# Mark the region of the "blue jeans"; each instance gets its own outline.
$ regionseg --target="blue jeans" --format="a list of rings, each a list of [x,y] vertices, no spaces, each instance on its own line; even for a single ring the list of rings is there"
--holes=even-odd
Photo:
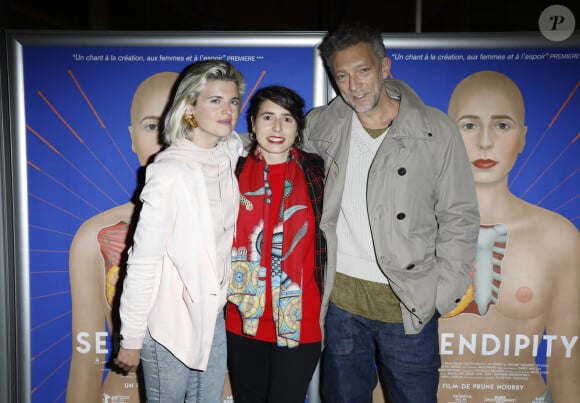
[[[414,335],[405,335],[402,323],[389,323],[366,319],[362,316],[349,313],[330,303],[325,323],[325,348],[323,352],[321,377],[324,401],[330,403],[368,403],[372,401],[372,393],[377,383],[377,368],[387,392],[390,403],[436,403],[440,364],[437,316],[430,320],[421,333]]]
[[[221,403],[226,373],[226,367],[227,355],[224,317],[221,311],[217,319],[208,365],[205,371],[194,370],[187,367],[160,344],[153,340],[148,331],[144,340],[141,355],[141,363],[143,370],[147,398],[147,402],[170,402]]]

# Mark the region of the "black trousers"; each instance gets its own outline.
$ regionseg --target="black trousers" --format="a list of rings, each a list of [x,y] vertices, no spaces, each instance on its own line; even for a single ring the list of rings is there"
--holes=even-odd
[[[304,403],[308,387],[321,353],[321,343],[305,343],[293,348],[279,347],[274,343],[265,342],[227,332],[228,364],[229,376],[235,403]]]

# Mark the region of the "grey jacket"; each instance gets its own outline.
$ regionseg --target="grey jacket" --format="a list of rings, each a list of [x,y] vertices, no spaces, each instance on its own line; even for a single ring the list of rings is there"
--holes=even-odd
[[[467,289],[470,281],[469,271],[475,256],[479,226],[479,215],[472,172],[458,127],[447,115],[437,109],[426,106],[412,89],[402,81],[386,80],[389,96],[400,99],[399,113],[377,153],[368,172],[367,193],[368,214],[377,263],[400,300],[405,332],[409,334],[418,333],[437,311],[441,314],[449,312],[457,305]],[[307,116],[307,126],[304,133],[304,148],[321,156],[325,162],[326,179],[321,227],[326,236],[328,247],[328,262],[321,317],[323,324],[336,271],[337,238],[336,228],[344,187],[351,132],[351,120],[354,112],[340,97],[336,97],[329,105],[313,109]]]

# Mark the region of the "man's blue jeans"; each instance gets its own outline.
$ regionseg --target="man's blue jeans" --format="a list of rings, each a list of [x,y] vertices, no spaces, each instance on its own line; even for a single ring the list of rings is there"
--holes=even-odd
[[[425,326],[421,333],[412,335],[405,335],[402,323],[389,323],[366,319],[359,315],[351,314],[330,303],[325,323],[325,348],[323,352],[321,377],[324,402],[337,403],[368,403],[372,401],[372,393],[377,383],[377,369],[387,390],[390,403],[436,403],[440,364],[437,315]]]
[[[151,338],[149,332],[146,333],[141,353],[141,362],[144,374],[147,402],[168,402],[217,403],[221,403],[226,373],[227,351],[224,315],[220,312],[217,318],[210,356],[206,371],[199,371],[188,368],[164,347]]]

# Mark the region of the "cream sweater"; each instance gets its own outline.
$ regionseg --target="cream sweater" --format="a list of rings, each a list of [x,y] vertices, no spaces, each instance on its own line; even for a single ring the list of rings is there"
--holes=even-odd
[[[355,278],[386,284],[388,280],[379,268],[375,254],[368,215],[367,202],[367,187],[368,173],[374,157],[386,134],[384,133],[375,139],[368,135],[353,112],[351,141],[343,196],[337,223],[337,237],[338,241],[337,256],[337,271]]]

